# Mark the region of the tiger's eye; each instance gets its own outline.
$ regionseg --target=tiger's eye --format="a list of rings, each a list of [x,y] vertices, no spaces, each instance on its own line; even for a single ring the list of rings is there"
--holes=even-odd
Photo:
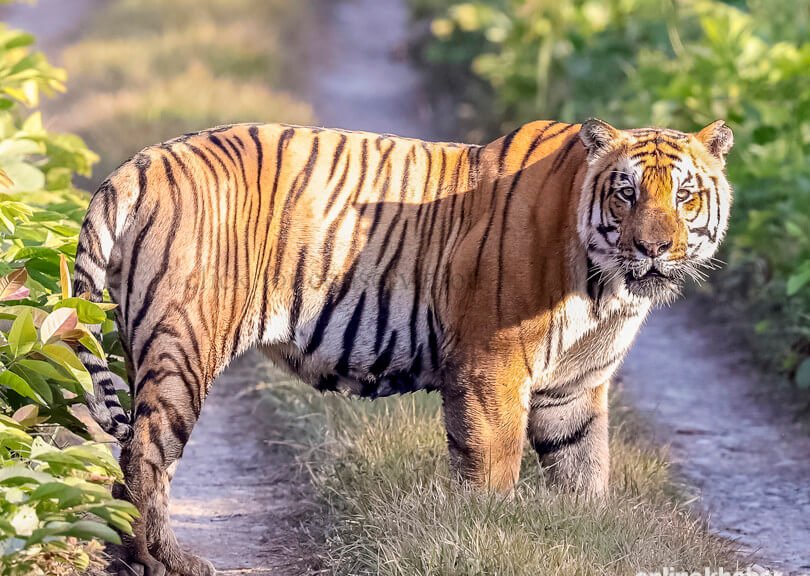
[[[622,199],[629,202],[633,201],[635,196],[635,188],[628,186],[621,188],[617,190],[617,195]]]
[[[676,197],[679,202],[685,202],[689,200],[693,195],[694,191],[690,189],[683,188],[678,191]]]

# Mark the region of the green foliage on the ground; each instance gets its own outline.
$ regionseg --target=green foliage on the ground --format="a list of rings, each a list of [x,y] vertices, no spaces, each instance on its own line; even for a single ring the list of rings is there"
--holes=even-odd
[[[751,317],[760,341],[802,387],[810,388],[810,163],[810,4],[804,0],[609,0],[474,0],[410,0],[415,16],[431,19],[431,37],[422,54],[443,71],[443,77],[462,78],[468,89],[461,97],[473,103],[463,108],[479,127],[489,123],[489,132],[501,131],[526,120],[545,118],[579,121],[594,115],[621,126],[661,125],[692,131],[719,117],[727,120],[735,132],[736,145],[729,158],[728,172],[737,194],[725,254],[729,272],[716,276],[716,298],[725,308],[734,306]]]
[[[130,504],[110,498],[109,485],[122,475],[108,448],[92,442],[79,443],[87,430],[71,410],[93,386],[89,375],[74,353],[78,341],[103,357],[103,348],[86,326],[106,322],[106,308],[70,294],[69,269],[75,256],[79,227],[89,197],[72,186],[74,174],[88,176],[97,158],[77,136],[46,131],[37,108],[41,93],[52,94],[64,90],[65,72],[50,65],[42,54],[32,51],[33,36],[0,25],[0,576],[59,574],[85,569],[98,555],[98,547],[91,544],[96,538],[116,542],[120,539],[113,528],[128,532],[135,510]]]
[[[509,576],[609,574],[632,574],[658,566],[676,566],[688,571],[722,567],[733,570],[736,564],[727,542],[708,533],[705,523],[689,511],[672,480],[664,454],[644,444],[645,431],[618,407],[613,413],[611,491],[607,499],[589,502],[545,488],[535,454],[527,449],[521,481],[511,499],[463,488],[448,472],[445,438],[438,395],[417,394],[368,402],[321,394],[298,383],[286,383],[281,376],[266,388],[274,413],[292,428],[289,436],[305,446],[300,455],[311,474],[322,505],[332,521],[325,534],[319,560],[324,573],[337,574],[401,576],[451,576],[490,574]]]

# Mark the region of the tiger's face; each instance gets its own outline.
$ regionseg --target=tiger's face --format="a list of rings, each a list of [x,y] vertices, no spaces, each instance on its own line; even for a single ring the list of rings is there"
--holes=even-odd
[[[579,213],[578,232],[591,260],[605,279],[621,279],[629,293],[658,303],[667,302],[676,296],[687,276],[700,281],[704,276],[702,268],[709,266],[726,230],[732,196],[730,186],[724,174],[725,158],[733,143],[733,134],[723,121],[714,122],[694,135],[665,129],[618,130],[600,120],[589,120],[580,129],[580,137],[588,152],[588,171],[585,179]]]

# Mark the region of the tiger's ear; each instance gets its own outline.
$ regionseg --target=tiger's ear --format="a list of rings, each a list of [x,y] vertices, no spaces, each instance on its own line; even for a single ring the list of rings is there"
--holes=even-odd
[[[612,148],[613,145],[621,136],[620,132],[609,124],[599,119],[592,118],[583,123],[579,132],[579,137],[588,151],[588,160],[591,162],[599,158]]]
[[[724,120],[718,120],[706,126],[696,134],[696,138],[703,144],[710,153],[725,163],[726,155],[731,149],[734,143],[734,138],[732,130],[726,124]]]

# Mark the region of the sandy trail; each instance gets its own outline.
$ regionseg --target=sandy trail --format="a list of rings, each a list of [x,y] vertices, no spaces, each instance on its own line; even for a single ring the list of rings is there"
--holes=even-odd
[[[645,327],[623,370],[626,395],[655,425],[658,440],[671,445],[672,458],[701,497],[700,504],[710,513],[711,526],[720,533],[733,538],[762,565],[794,574],[810,572],[810,439],[785,418],[777,418],[762,397],[762,387],[753,368],[726,342],[730,336],[721,329],[709,329],[689,319],[698,315],[688,301],[670,309],[657,311]],[[309,96],[323,125],[392,133],[423,138],[442,138],[441,131],[432,120],[419,73],[405,61],[391,57],[404,51],[408,13],[402,0],[344,0],[324,11],[315,46],[317,51]]]
[[[296,468],[291,451],[269,449],[265,440],[273,435],[273,423],[261,422],[261,410],[256,410],[256,397],[238,395],[268,374],[269,367],[255,352],[238,361],[215,383],[172,485],[172,518],[179,539],[200,554],[210,558],[222,572],[258,576],[284,574],[290,576],[303,573],[308,563],[296,534],[296,525],[306,518],[312,506],[308,502],[308,488],[294,472]],[[407,16],[403,3],[396,0],[350,0],[326,5],[315,28],[311,70],[307,75],[308,96],[322,125],[428,137],[433,134],[422,95],[420,75],[404,61],[395,57],[394,49],[404,46]]]
[[[82,23],[90,17],[92,8],[100,6],[101,0],[39,0],[34,4],[17,4],[0,8],[0,21],[6,23],[15,28],[34,33],[37,38],[37,46],[47,54],[49,58],[58,63],[60,62],[60,48],[78,32]]]
[[[669,444],[671,459],[700,498],[699,504],[710,514],[710,526],[719,533],[736,540],[745,552],[754,553],[754,560],[767,568],[783,570],[786,574],[810,574],[810,439],[790,417],[790,410],[779,411],[766,395],[773,382],[764,381],[744,355],[744,350],[733,345],[736,338],[728,327],[716,326],[700,318],[696,303],[682,302],[669,309],[656,311],[639,336],[623,368],[624,395],[645,415],[655,431],[657,441]]]
[[[263,409],[255,385],[273,373],[272,366],[257,352],[252,352],[238,360],[216,381],[206,402],[199,422],[190,439],[172,485],[171,506],[172,525],[180,541],[196,553],[211,560],[221,574],[235,574],[255,576],[298,576],[304,572],[309,562],[298,531],[301,523],[306,521],[314,508],[304,474],[297,465],[292,451],[270,444],[277,437],[273,422],[268,421],[269,410]]]

